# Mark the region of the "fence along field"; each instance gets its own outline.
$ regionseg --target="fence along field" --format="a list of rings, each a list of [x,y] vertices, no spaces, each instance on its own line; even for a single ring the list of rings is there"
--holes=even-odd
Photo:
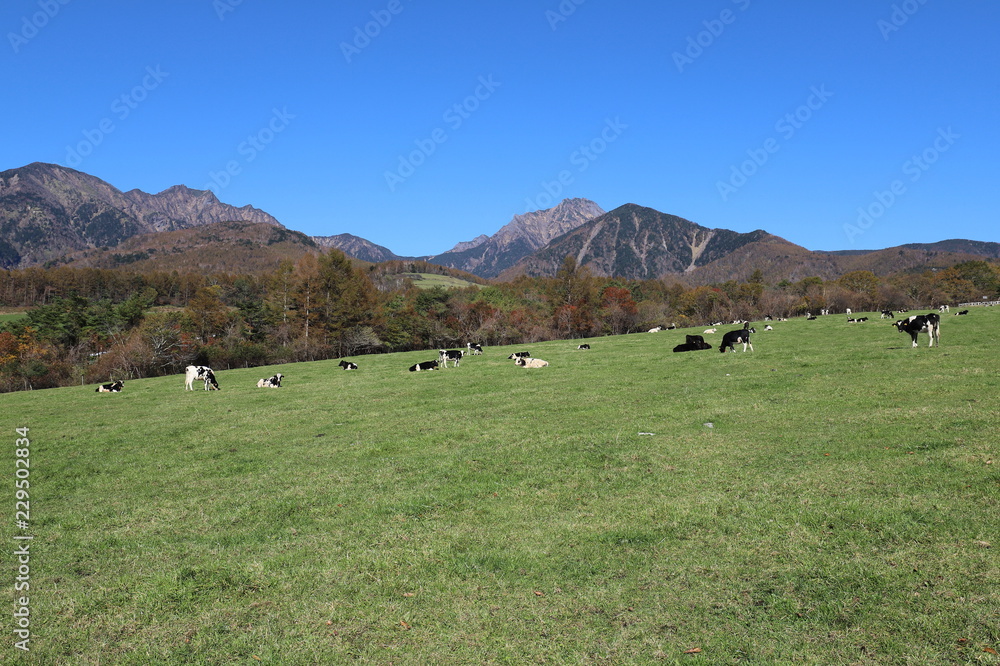
[[[183,391],[183,376],[127,382],[122,394],[98,394],[89,386],[3,395],[10,446],[17,426],[32,428],[32,657],[38,663],[495,663],[998,663],[1000,488],[997,310],[983,307],[964,317],[942,316],[942,347],[911,349],[909,338],[878,318],[852,325],[839,315],[780,323],[754,336],[754,352],[719,354],[720,326],[714,350],[674,354],[671,347],[704,328],[586,340],[593,349],[578,352],[576,340],[490,349],[447,370],[409,374],[409,365],[436,357],[433,351],[356,357],[360,370],[344,372],[332,361],[219,372],[222,392]],[[506,356],[523,348],[552,364],[536,371],[517,368]],[[256,389],[256,381],[279,371],[286,375],[279,390]],[[8,546],[14,530],[12,514],[2,530]]]

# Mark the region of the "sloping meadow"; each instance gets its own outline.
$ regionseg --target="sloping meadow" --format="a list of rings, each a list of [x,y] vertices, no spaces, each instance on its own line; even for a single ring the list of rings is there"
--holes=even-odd
[[[589,352],[570,340],[487,350],[454,368],[410,373],[409,365],[437,357],[434,351],[358,357],[359,371],[342,371],[334,361],[217,372],[221,392],[183,391],[183,376],[126,382],[123,394],[95,393],[91,386],[2,395],[12,471],[17,427],[30,427],[30,521],[26,529],[14,526],[15,473],[8,475],[9,511],[2,534],[8,553],[30,540],[30,591],[15,591],[16,565],[6,566],[11,601],[30,596],[30,662],[87,664],[576,663],[998,663],[1000,615],[1000,490],[997,308],[975,308],[968,317],[943,316],[941,348],[917,347],[878,316],[856,325],[837,315],[757,327],[753,351],[719,354],[720,326],[712,351],[671,353],[693,329],[588,340]],[[506,356],[522,349],[550,362],[545,369],[519,369]],[[281,389],[257,389],[256,381],[279,371],[286,375]]]

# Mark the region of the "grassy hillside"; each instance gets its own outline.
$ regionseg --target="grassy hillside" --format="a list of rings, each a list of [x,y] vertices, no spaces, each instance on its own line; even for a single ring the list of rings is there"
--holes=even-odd
[[[409,374],[408,365],[435,357],[432,351],[358,357],[359,371],[341,371],[333,361],[220,372],[221,392],[184,392],[182,376],[127,382],[123,394],[96,394],[93,386],[1,395],[11,470],[15,469],[16,427],[30,427],[30,527],[17,531],[11,514],[0,533],[11,552],[14,533],[31,536],[31,649],[25,663],[122,664],[463,664],[1000,663],[1000,542],[1000,385],[995,338],[1000,309],[975,309],[968,317],[945,317],[941,348],[910,348],[909,338],[879,320],[848,325],[842,315],[787,322],[754,336],[754,353],[670,352],[693,329],[588,340],[593,350],[577,351],[575,341],[522,346],[552,364],[547,369],[521,370],[497,347],[446,370]],[[282,389],[256,389],[255,381],[278,370],[287,376]],[[14,568],[8,563],[9,608],[14,606]],[[14,514],[14,472],[8,478],[8,510]]]
[[[455,288],[463,288],[473,286],[480,287],[481,285],[454,277],[446,275],[441,275],[426,273],[404,273],[400,276],[411,280],[416,287],[423,289],[429,289],[434,287]]]

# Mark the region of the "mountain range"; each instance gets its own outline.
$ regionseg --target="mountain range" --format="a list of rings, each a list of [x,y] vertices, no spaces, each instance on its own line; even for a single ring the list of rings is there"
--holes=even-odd
[[[762,230],[746,233],[704,227],[683,218],[631,203],[607,212],[588,199],[566,199],[553,208],[516,215],[493,236],[482,234],[435,256],[402,257],[381,246],[351,234],[312,237],[286,228],[269,214],[251,206],[236,207],[219,201],[213,192],[177,185],[154,195],[137,190],[123,192],[96,177],[58,165],[35,163],[0,173],[0,267],[8,268],[57,263],[106,267],[129,265],[136,270],[271,271],[280,262],[334,246],[357,260],[372,262],[419,259],[487,278],[509,280],[519,276],[553,276],[568,254],[596,275],[648,280],[673,276],[693,285],[746,279],[757,270],[769,281],[794,280],[815,276],[830,280],[852,270],[869,270],[876,274],[943,268],[967,259],[1000,258],[999,243],[956,239],[930,244],[910,244],[883,250],[814,252]]]

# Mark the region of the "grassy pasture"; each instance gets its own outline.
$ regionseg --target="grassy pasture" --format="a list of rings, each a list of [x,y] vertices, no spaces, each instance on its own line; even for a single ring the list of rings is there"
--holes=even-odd
[[[27,313],[22,311],[15,312],[0,312],[0,325],[8,322],[16,321],[26,316]]]
[[[567,341],[488,349],[454,369],[409,374],[406,367],[436,354],[420,352],[354,358],[361,370],[343,372],[333,361],[219,372],[222,392],[183,392],[183,376],[127,382],[123,394],[96,394],[93,386],[0,395],[8,439],[8,504],[13,515],[15,426],[31,427],[31,653],[15,651],[10,631],[0,659],[41,664],[525,664],[965,664],[997,664],[1000,647],[1000,381],[995,337],[1000,309],[974,309],[970,317],[943,316],[942,347],[911,349],[908,337],[880,320],[848,325],[842,315],[787,322],[754,336],[754,353],[670,352],[693,329],[588,340],[590,352]],[[552,363],[547,369],[520,370],[505,356],[523,348]],[[279,370],[287,376],[282,389],[256,389],[256,380]],[[7,553],[14,551],[12,514],[0,531]],[[14,606],[14,565],[5,557],[9,606]]]
[[[404,273],[400,276],[410,279],[417,288],[424,289],[430,289],[436,287],[443,287],[447,289],[454,288],[464,288],[472,286],[479,287],[483,287],[481,285],[454,277],[446,275],[442,275],[427,273]]]

